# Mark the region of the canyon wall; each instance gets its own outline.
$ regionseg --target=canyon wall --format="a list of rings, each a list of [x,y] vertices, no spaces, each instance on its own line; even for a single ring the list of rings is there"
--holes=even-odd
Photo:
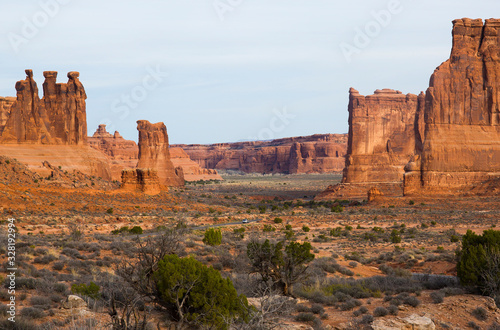
[[[198,163],[194,162],[185,151],[181,148],[175,147],[171,147],[170,150],[171,160],[174,166],[182,168],[185,180],[188,181],[211,180],[223,180],[222,178],[215,169],[209,169],[201,168]]]
[[[429,87],[425,94],[405,96],[390,90],[377,91],[374,96],[364,97],[351,88],[349,106],[349,142],[342,183],[329,188],[316,199],[329,199],[341,197],[365,197],[370,187],[376,187],[385,195],[393,196],[427,194],[468,194],[489,182],[497,182],[500,177],[500,20],[494,18],[484,21],[464,18],[453,21],[453,46],[450,58],[436,69],[431,77]]]
[[[112,179],[106,157],[87,146],[86,101],[86,94],[77,72],[68,72],[68,83],[56,83],[57,71],[44,71],[45,81],[43,85],[44,97],[40,99],[37,85],[33,78],[33,70],[26,70],[26,78],[16,83],[16,97],[0,98],[0,153],[16,159],[28,165],[30,169],[42,174],[46,174],[47,170],[41,163],[48,160],[52,165],[63,167],[67,170],[76,170],[89,175],[96,176],[106,179]]]
[[[236,143],[224,143],[208,145],[173,145],[173,147],[180,147],[187,153],[192,160],[198,163],[201,167],[209,169],[241,171],[247,173],[260,173],[264,174],[279,173],[292,174],[341,172],[344,166],[347,143],[347,134],[319,134],[305,137],[295,137],[265,141],[240,142]]]

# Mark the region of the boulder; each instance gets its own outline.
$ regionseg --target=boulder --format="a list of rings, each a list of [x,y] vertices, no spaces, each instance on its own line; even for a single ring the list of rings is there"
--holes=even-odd
[[[81,297],[74,295],[70,295],[66,298],[68,299],[64,302],[63,301],[62,307],[65,309],[70,309],[87,308],[87,303]]]
[[[388,319],[379,318],[372,323],[371,328],[374,330],[433,330],[436,328],[434,322],[429,318],[425,316],[421,316],[413,314],[405,318]]]

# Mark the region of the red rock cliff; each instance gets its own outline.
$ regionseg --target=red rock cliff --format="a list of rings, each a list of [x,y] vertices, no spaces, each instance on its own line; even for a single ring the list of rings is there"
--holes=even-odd
[[[346,152],[347,134],[319,134],[311,136],[286,138],[269,141],[260,141],[216,144],[208,145],[173,145],[185,150],[191,159],[199,163],[202,168],[224,170],[236,170],[248,173],[261,173],[265,174],[276,173],[289,173],[293,174],[308,173],[320,173],[341,172],[345,162],[344,157]]]
[[[481,186],[500,179],[500,20],[494,18],[484,21],[465,18],[453,21],[453,46],[450,58],[436,69],[430,80],[430,85],[425,95],[414,96],[392,95],[388,98],[375,95],[369,100],[351,89],[349,108],[349,144],[343,183],[331,187],[317,198],[328,199],[339,197],[363,197],[369,188],[375,186],[388,195],[398,195],[402,193],[387,183],[403,181],[404,195],[427,193],[434,194],[468,193]],[[404,168],[405,174],[401,170],[405,160],[409,160]]]
[[[426,94],[425,123],[425,140],[420,167],[417,163],[410,170],[420,169],[420,180],[411,180],[413,172],[409,171],[406,192],[411,193],[420,188],[446,193],[459,189],[467,189],[476,184],[500,176],[500,19],[489,19],[484,23],[481,19],[473,20],[465,18],[453,21],[453,46],[450,58],[436,69],[430,80],[430,85]]]
[[[143,169],[151,168],[152,169],[157,170],[160,184],[164,186],[180,186],[184,185],[184,179],[181,174],[181,170],[174,167],[170,157],[168,137],[166,127],[162,122],[153,124],[145,120],[139,120],[137,128],[139,132],[139,145],[138,162],[137,167]]]

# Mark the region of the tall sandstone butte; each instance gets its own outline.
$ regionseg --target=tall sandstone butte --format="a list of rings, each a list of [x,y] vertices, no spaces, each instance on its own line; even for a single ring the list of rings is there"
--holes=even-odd
[[[79,73],[74,71],[68,73],[68,83],[56,83],[57,71],[44,71],[45,81],[43,85],[44,97],[40,99],[37,85],[33,78],[33,70],[26,70],[26,78],[16,83],[16,98],[0,98],[0,153],[15,158],[29,166],[33,170],[44,174],[48,170],[42,166],[43,161],[48,161],[54,165],[62,166],[67,170],[77,170],[86,174],[98,176],[109,180],[111,176],[106,157],[87,146],[86,102],[86,94],[83,86],[79,79]]]
[[[405,177],[405,194],[413,194],[423,188],[428,191],[447,193],[459,190],[468,190],[473,186],[500,176],[500,19],[489,19],[484,22],[480,19],[473,20],[465,18],[453,21],[453,46],[450,58],[436,69],[430,80],[430,86],[426,93],[425,118],[425,139],[422,155],[409,165]]]
[[[79,79],[79,72],[68,72],[68,83],[56,83],[57,72],[53,71],[44,72],[45,81],[43,85],[44,95],[43,99],[39,98],[37,85],[33,78],[33,70],[26,70],[27,79],[16,82],[17,98],[10,106],[8,117],[4,125],[0,127],[1,134],[0,143],[52,144],[75,145],[85,145],[87,136],[86,117],[86,94],[83,86]]]
[[[430,80],[430,85],[425,94],[421,93],[418,97],[409,95],[404,100],[402,95],[397,96],[399,100],[389,101],[386,94],[382,99],[380,93],[364,98],[352,88],[349,105],[349,142],[342,184],[330,187],[317,198],[328,199],[336,197],[363,197],[371,187],[376,187],[386,195],[407,195],[424,193],[439,194],[466,193],[476,186],[500,178],[500,20],[494,19],[484,21],[464,18],[453,21],[453,46],[450,58],[436,69]]]
[[[137,128],[139,132],[139,156],[137,167],[140,169],[152,169],[157,171],[160,185],[165,186],[184,186],[184,179],[182,171],[179,167],[175,169],[170,157],[168,136],[166,126],[161,122],[153,124],[146,120],[139,120]]]

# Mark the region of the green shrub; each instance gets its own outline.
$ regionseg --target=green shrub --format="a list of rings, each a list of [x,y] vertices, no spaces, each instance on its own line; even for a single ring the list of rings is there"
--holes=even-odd
[[[307,226],[305,224],[302,228],[303,231],[305,232],[309,232],[310,230],[311,229]]]
[[[205,245],[209,245],[213,246],[220,245],[222,241],[222,235],[220,229],[219,229],[210,228],[206,230],[204,235],[203,242]]]
[[[143,229],[139,226],[135,226],[133,227],[128,231],[132,234],[134,234],[139,235],[143,233]]]
[[[490,230],[483,231],[483,235],[477,235],[469,229],[466,234],[462,237],[462,244],[461,249],[457,254],[458,259],[457,266],[457,275],[463,285],[474,286],[484,290],[489,282],[500,283],[500,274],[498,271],[498,266],[494,259],[498,259],[500,252],[500,231]],[[488,282],[485,274],[490,274]]]
[[[401,237],[398,230],[395,229],[391,231],[390,237],[390,241],[395,244],[400,243],[401,241]]]
[[[331,207],[331,212],[338,213],[340,213],[344,211],[344,209],[342,205],[338,204]]]
[[[191,324],[197,327],[199,326],[227,330],[232,320],[248,321],[249,309],[246,297],[237,293],[230,278],[224,279],[217,270],[206,266],[192,257],[186,258],[180,258],[176,255],[167,255],[158,263],[158,270],[153,274],[161,297],[161,303],[171,310],[175,319]]]
[[[274,223],[279,224],[280,224],[284,221],[282,220],[284,219],[277,217],[274,219]]]
[[[107,208],[106,213],[111,214],[113,214],[114,210],[112,207],[108,209]]]
[[[270,225],[267,225],[267,224],[263,226],[263,232],[272,232],[276,231],[276,228]]]
[[[83,283],[79,284],[72,284],[71,289],[72,293],[77,294],[84,296],[86,296],[96,300],[100,297],[100,292],[99,294],[100,287],[96,284],[94,282],[90,282],[90,283],[87,287],[87,285]]]

